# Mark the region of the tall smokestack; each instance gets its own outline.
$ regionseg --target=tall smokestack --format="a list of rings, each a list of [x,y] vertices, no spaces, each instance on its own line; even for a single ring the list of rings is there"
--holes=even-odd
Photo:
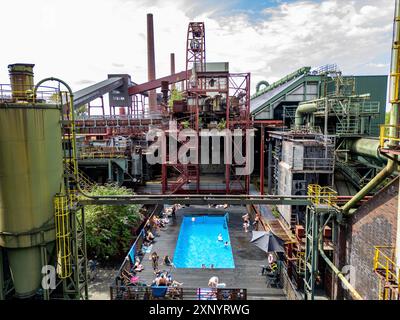
[[[171,76],[173,74],[175,74],[175,57],[174,53],[171,53],[170,56],[170,68],[171,68],[170,72]],[[174,89],[175,89],[175,84],[172,84],[171,86],[171,90]]]
[[[154,39],[153,16],[150,12],[147,16],[147,48],[148,60],[147,58],[148,66],[148,81],[154,80],[156,76],[155,71],[155,60]],[[150,114],[157,113],[157,97],[156,90],[150,90],[149,93],[149,104]]]

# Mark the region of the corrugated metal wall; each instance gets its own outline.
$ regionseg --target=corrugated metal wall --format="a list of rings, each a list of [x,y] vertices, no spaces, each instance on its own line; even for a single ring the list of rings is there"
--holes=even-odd
[[[384,76],[355,76],[356,82],[356,94],[371,93],[371,101],[380,101],[380,117],[372,121],[372,128],[371,133],[375,136],[379,136],[379,125],[384,124],[385,120],[385,116],[387,99],[387,88],[388,76],[382,75]]]

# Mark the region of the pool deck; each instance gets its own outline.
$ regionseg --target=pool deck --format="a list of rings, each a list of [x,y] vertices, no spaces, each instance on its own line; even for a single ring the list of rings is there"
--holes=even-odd
[[[160,258],[160,270],[169,270],[169,268],[161,264],[161,260],[165,255],[169,255],[173,261],[173,256],[180,229],[182,218],[184,214],[223,214],[229,211],[229,220],[228,224],[235,265],[235,269],[204,269],[172,268],[171,272],[175,280],[184,283],[182,287],[197,288],[207,288],[209,278],[216,275],[221,283],[225,283],[227,288],[246,288],[248,293],[248,299],[285,300],[286,297],[282,289],[267,287],[265,277],[260,275],[261,267],[259,266],[267,263],[267,257],[265,252],[250,243],[251,235],[251,230],[246,234],[242,227],[242,216],[246,211],[245,207],[241,207],[237,206],[226,209],[218,209],[195,206],[183,208],[176,213],[176,219],[171,219],[167,227],[159,232],[160,236],[156,238],[156,243],[153,244],[152,251],[156,251]],[[150,285],[155,276],[149,258],[151,254],[147,252],[143,258],[142,263],[145,269],[138,274],[141,280]]]

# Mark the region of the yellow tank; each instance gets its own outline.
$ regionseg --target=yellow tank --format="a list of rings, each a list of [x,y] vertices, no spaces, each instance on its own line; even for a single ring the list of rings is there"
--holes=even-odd
[[[6,248],[17,297],[28,297],[34,294],[41,284],[41,270],[42,266],[41,245],[54,246],[55,237],[53,199],[54,195],[61,190],[63,169],[60,118],[60,111],[56,106],[41,104],[37,105],[25,104],[11,104],[5,105],[0,103],[0,246]]]

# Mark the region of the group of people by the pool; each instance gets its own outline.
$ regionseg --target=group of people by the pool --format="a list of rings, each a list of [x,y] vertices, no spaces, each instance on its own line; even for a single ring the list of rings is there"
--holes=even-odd
[[[155,215],[148,221],[144,229],[144,235],[143,244],[139,254],[135,256],[135,261],[131,262],[131,284],[135,285],[140,282],[137,273],[143,271],[144,267],[139,256],[143,255],[151,252],[153,245],[156,241],[155,238],[159,236],[158,232],[162,229],[166,228],[169,221],[169,217],[174,216],[175,212],[181,206],[175,205],[172,207],[164,209],[162,216],[158,217]],[[159,269],[159,262],[160,258],[154,250],[150,255],[149,260],[151,260],[153,269],[155,276],[154,280],[152,282],[152,286],[175,286],[173,287],[181,286],[183,283],[174,280],[171,273],[171,269],[174,265],[170,257],[166,254],[162,260],[162,264],[166,267],[169,267],[169,271]]]
[[[249,213],[246,213],[246,214],[242,216],[243,221],[243,225],[244,231],[247,233],[249,231],[250,225],[250,217]],[[254,229],[254,230],[258,230],[258,228],[260,221],[260,217],[261,217],[259,213],[257,212],[256,214],[253,222],[252,225]]]
[[[175,211],[179,209],[179,205],[175,205],[171,208],[165,209],[161,217],[153,216],[145,227],[145,233],[142,251],[150,253],[151,252],[152,244],[154,243],[159,231],[165,228],[169,222],[169,217],[174,215]],[[171,270],[174,265],[169,255],[165,255],[161,262],[165,267],[169,267],[169,271],[159,269],[159,262],[160,258],[154,250],[148,259],[152,261],[152,266],[155,276],[154,280],[152,282],[152,286],[169,286],[178,287],[182,285],[183,283],[176,281],[171,274]],[[137,280],[136,273],[144,270],[144,267],[141,263],[139,256],[136,256],[135,260],[131,269]],[[250,225],[250,215],[247,213],[242,216],[243,222],[243,227],[245,232],[248,232]],[[209,287],[218,287],[225,284],[219,284],[218,277],[212,277],[208,283]],[[224,247],[229,247],[230,245],[229,241],[224,240],[222,233],[217,234],[217,241],[223,243]],[[253,227],[257,230],[260,219],[259,213],[257,213],[253,223],[252,222]],[[202,263],[201,268],[205,269],[207,268],[206,264]],[[213,269],[215,268],[214,264],[210,264],[209,268]]]

